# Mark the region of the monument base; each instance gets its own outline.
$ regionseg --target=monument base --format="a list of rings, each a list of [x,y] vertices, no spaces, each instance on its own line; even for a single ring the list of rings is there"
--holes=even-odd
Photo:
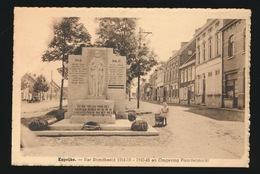
[[[126,113],[118,113],[116,117],[116,119],[128,119],[128,113],[124,112]]]
[[[90,121],[96,122],[100,124],[114,124],[115,122],[115,116],[114,114],[111,116],[74,116],[70,117],[70,123],[73,124],[77,124],[81,123],[83,124]]]

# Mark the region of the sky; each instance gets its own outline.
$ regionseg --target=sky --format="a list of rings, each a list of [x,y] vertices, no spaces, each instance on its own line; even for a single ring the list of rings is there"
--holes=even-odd
[[[81,21],[92,36],[91,42],[94,43],[96,37],[95,35],[95,31],[99,24],[95,20],[96,17],[134,17],[139,18],[137,25],[137,30],[140,26],[145,31],[153,32],[150,34],[145,37],[150,42],[150,46],[157,54],[160,60],[165,61],[172,55],[172,51],[180,49],[181,42],[187,42],[191,40],[195,32],[195,29],[202,27],[208,18],[235,18],[241,18],[240,13],[235,10],[223,10],[223,11],[195,9],[143,9],[115,8],[15,8],[14,21],[14,69],[19,77],[27,73],[44,74],[49,82],[51,78],[51,72],[53,72],[53,80],[58,84],[60,84],[61,76],[56,69],[62,66],[60,61],[52,62],[42,62],[41,57],[47,47],[53,36],[53,22],[60,17],[80,17]],[[65,81],[65,86],[67,86],[67,81]]]

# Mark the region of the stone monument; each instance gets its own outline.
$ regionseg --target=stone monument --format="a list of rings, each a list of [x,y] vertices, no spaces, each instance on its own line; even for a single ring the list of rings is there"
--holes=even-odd
[[[106,123],[108,124],[115,123],[115,119],[122,118],[127,119],[127,115],[125,112],[125,102],[126,80],[126,58],[122,56],[117,56],[113,54],[113,48],[96,48],[82,47],[82,55],[69,55],[68,66],[68,110],[65,114],[65,119],[70,119],[70,123],[85,123],[89,121],[93,121],[99,123]]]

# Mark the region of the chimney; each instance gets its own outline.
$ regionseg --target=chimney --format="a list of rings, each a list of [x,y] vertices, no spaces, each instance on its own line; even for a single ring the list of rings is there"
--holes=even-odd
[[[182,47],[188,43],[189,42],[181,42],[181,47]]]

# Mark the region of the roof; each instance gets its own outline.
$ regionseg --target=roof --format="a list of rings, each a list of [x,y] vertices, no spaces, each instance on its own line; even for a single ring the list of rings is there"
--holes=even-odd
[[[52,80],[50,83],[50,85],[53,85],[51,86],[58,88],[56,89],[60,89],[60,87],[57,83]]]
[[[242,19],[233,19],[235,20],[231,20],[219,30],[222,31],[223,31],[230,27],[232,25]]]
[[[36,77],[32,76],[31,73],[25,73],[23,77],[27,76],[28,77],[32,79],[32,80],[36,82]]]
[[[196,37],[200,34],[206,29],[213,23],[218,19],[210,19],[208,20],[207,20],[206,24],[205,24],[195,32],[194,37]]]
[[[194,63],[195,63],[196,53],[195,51],[186,61],[183,65],[178,68],[181,69],[190,65]]]
[[[191,40],[178,50],[172,57],[176,57],[177,56],[185,50],[195,39],[194,36]]]

